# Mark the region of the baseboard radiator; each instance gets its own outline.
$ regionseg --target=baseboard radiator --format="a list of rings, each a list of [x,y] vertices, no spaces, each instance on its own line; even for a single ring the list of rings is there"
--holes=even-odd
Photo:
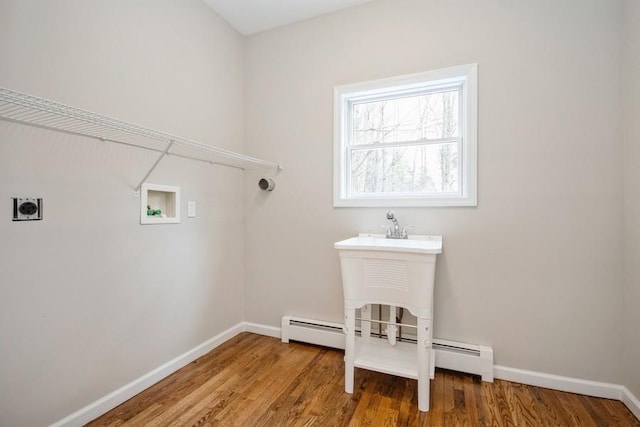
[[[453,370],[481,376],[482,381],[493,382],[493,349],[487,346],[462,343],[433,338],[433,347],[435,354],[435,367]],[[342,324],[289,316],[283,316],[282,321],[281,337],[283,342],[296,341],[336,348],[344,349],[345,338]]]

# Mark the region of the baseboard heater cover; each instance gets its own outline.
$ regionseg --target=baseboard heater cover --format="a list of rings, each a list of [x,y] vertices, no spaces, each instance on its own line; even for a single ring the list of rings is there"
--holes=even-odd
[[[433,338],[433,347],[435,354],[435,367],[479,375],[483,381],[492,382],[494,378],[493,369],[493,349],[487,346],[463,343]],[[343,324],[289,316],[283,316],[282,321],[281,338],[283,342],[287,343],[291,340],[335,348],[344,349],[345,341]]]
[[[291,340],[335,348],[344,349],[345,345],[344,325],[336,323],[306,319],[288,316],[283,316],[282,321],[281,338],[283,342],[287,343]]]

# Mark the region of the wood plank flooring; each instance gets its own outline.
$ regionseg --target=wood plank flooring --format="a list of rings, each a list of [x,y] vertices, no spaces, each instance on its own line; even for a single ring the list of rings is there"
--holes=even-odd
[[[354,395],[344,393],[343,352],[326,348],[296,343],[285,344],[276,339],[244,332],[92,422],[88,426],[369,426],[634,426],[640,427],[640,423],[621,402],[555,391],[497,380],[492,385],[467,374],[438,370],[431,384],[431,411],[422,414],[417,408],[417,381],[356,369]]]

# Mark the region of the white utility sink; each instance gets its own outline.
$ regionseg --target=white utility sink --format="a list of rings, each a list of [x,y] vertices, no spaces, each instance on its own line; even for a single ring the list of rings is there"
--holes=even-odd
[[[334,247],[339,250],[369,250],[416,253],[433,254],[440,254],[442,251],[442,236],[411,236],[407,239],[391,239],[387,238],[382,234],[360,234],[359,236],[341,241],[335,243]]]
[[[432,347],[433,325],[433,293],[437,253],[442,253],[442,236],[411,236],[407,239],[394,239],[375,234],[361,234],[356,237],[337,242],[333,245],[338,251],[341,265],[344,299],[346,340],[345,345],[345,392],[354,393],[354,372],[356,367],[414,379],[418,379],[418,406],[420,411],[429,411],[429,376],[433,377],[434,364]],[[396,342],[396,307],[404,307],[417,318],[417,343]],[[389,305],[390,318],[387,330],[389,344],[371,337],[371,304]],[[356,338],[356,310],[360,310],[360,336]]]

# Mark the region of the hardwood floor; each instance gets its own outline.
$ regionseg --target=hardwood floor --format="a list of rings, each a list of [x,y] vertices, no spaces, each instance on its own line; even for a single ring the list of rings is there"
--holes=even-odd
[[[96,426],[376,426],[640,426],[639,422],[621,402],[555,391],[497,380],[492,384],[482,382],[472,376],[454,372],[437,370],[435,379],[431,383],[431,411],[421,414],[417,408],[417,381],[356,369],[354,395],[344,393],[343,351],[296,343],[285,344],[276,339],[244,332],[89,424]]]

